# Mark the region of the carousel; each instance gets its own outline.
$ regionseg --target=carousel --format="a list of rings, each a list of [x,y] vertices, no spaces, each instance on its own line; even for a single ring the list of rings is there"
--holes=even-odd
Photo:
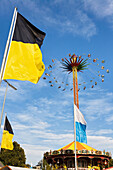
[[[82,169],[92,169],[92,166],[95,169],[102,169],[109,166],[109,161],[111,158],[111,153],[103,151],[97,150],[83,143],[76,142],[76,149],[77,165],[77,169],[81,170]],[[58,150],[56,150],[44,153],[44,160],[52,167],[56,169],[65,168],[74,168],[75,166],[75,161],[74,142],[71,143],[63,147]]]

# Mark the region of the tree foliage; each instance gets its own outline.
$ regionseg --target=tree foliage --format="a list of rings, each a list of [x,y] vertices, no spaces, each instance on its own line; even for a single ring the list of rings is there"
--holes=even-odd
[[[113,167],[113,159],[110,159],[109,163],[109,167]]]
[[[20,147],[20,145],[16,142],[14,140],[13,145],[14,146],[13,150],[11,150],[1,149],[0,157],[0,161],[5,165],[17,166],[21,167],[25,167],[25,163],[26,159],[24,149]]]
[[[43,159],[43,166],[42,170],[46,170],[44,169],[48,170],[51,170],[51,168],[45,159],[44,161]]]

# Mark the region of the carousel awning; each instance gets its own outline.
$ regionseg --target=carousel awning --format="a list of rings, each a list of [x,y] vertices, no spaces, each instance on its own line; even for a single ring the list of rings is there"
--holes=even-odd
[[[83,143],[76,142],[76,149],[81,150],[87,150],[91,151],[91,150],[95,151],[97,150]],[[74,147],[75,143],[74,145],[75,142],[73,140],[73,142],[59,149],[58,151],[62,150],[60,149],[66,150],[71,149],[72,150],[76,150],[74,149],[75,145]]]

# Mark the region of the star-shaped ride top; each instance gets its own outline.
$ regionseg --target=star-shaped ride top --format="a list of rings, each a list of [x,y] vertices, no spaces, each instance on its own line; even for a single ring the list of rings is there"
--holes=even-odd
[[[74,54],[71,56],[69,53],[70,58],[70,62],[69,60],[66,59],[68,58],[62,59],[62,60],[61,64],[64,65],[60,68],[62,68],[66,71],[70,73],[72,72],[72,68],[75,67],[76,67],[78,72],[81,71],[81,72],[86,69],[88,68],[86,67],[90,64],[87,64],[87,60],[89,59],[82,60],[84,59],[80,57],[82,56],[77,56]]]

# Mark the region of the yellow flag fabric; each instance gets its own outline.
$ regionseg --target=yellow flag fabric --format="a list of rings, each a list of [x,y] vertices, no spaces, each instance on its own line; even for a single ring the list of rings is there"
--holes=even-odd
[[[3,133],[2,137],[1,148],[12,150],[13,150],[13,144],[12,140],[14,135],[13,130],[9,121],[6,115],[5,120],[5,121]]]
[[[38,45],[37,44],[33,44],[20,42],[12,41],[8,57],[7,62],[3,79],[9,79],[22,80],[26,80],[31,81],[31,82],[36,84],[38,82],[44,71],[45,67],[42,61],[42,54],[40,49]]]
[[[8,150],[13,150],[13,145],[12,140],[14,135],[9,133],[8,131],[4,130],[3,133],[1,145],[1,148],[10,149]]]
[[[45,35],[45,33],[40,30],[33,25],[25,18],[19,13],[17,13],[17,18],[14,32],[12,40],[10,47],[8,57],[7,55],[7,60],[3,77],[2,80],[7,79],[26,80],[36,84],[39,80],[43,73],[45,69],[45,66],[42,60],[41,46],[43,42]]]

